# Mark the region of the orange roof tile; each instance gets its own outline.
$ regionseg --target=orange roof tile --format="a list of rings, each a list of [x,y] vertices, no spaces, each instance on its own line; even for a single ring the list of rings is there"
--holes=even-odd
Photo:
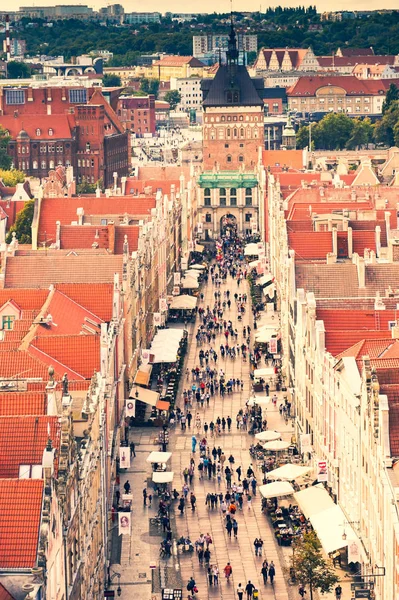
[[[316,318],[324,322],[325,331],[338,330],[378,330],[385,331],[386,336],[390,335],[389,326],[389,322],[397,320],[397,311],[393,310],[377,310],[372,309],[368,310],[339,308],[326,308],[316,307]]]
[[[12,300],[23,310],[35,310],[39,311],[44,303],[48,295],[48,290],[38,289],[0,289],[0,306],[3,306],[8,300]]]
[[[375,348],[384,348],[386,345],[387,331],[363,330],[355,330],[327,331],[325,334],[325,345],[328,352],[335,356],[341,358],[345,356],[362,356],[369,353],[364,349],[369,347],[367,342],[375,343]]]
[[[353,252],[357,253],[363,257],[365,249],[372,250],[376,251],[376,236],[375,231],[364,231],[366,230],[359,231],[355,230],[352,232],[353,246]]]
[[[124,240],[126,234],[127,237],[129,253],[138,250],[139,226],[120,226],[115,228],[115,246],[114,250],[115,254],[122,254],[123,252]]]
[[[12,351],[0,352],[0,379],[5,379],[9,378],[14,379],[26,379],[41,378],[48,382],[48,365],[26,352],[24,351],[14,350]],[[61,366],[53,364],[57,374],[57,378],[61,380],[64,372],[60,367]],[[72,377],[72,379],[76,379],[76,377]]]
[[[43,480],[23,479],[0,479],[0,486],[0,568],[4,569],[11,568],[17,569],[34,567],[36,562],[42,508],[43,488]]]
[[[264,150],[262,154],[262,160],[263,164],[266,168],[269,166],[282,166],[291,167],[297,169],[303,169],[303,154],[302,150]]]
[[[312,259],[325,259],[327,254],[332,252],[332,232],[297,232],[288,231],[288,237],[289,247],[296,252],[295,260]]]
[[[19,117],[3,115],[1,118],[3,127],[10,132],[11,137],[15,140],[22,129],[27,132],[31,140],[58,140],[63,139],[68,140],[72,138],[72,131],[75,125],[74,119],[73,115],[23,115]],[[48,133],[49,129],[53,130],[52,136]],[[39,135],[36,134],[40,131]]]
[[[5,478],[19,478],[19,469],[21,465],[41,465],[44,451],[48,440],[48,425],[50,428],[50,436],[53,448],[59,450],[60,442],[60,425],[58,416],[32,416],[21,415],[17,416],[0,416],[0,479]]]
[[[102,283],[90,284],[80,283],[78,284],[72,283],[57,284],[57,289],[64,293],[70,298],[93,313],[106,322],[110,321],[112,317],[113,295],[113,284],[109,283]]]
[[[15,600],[14,596],[12,596],[4,586],[0,583],[0,600]]]
[[[2,392],[0,395],[0,416],[36,415],[46,415],[47,399],[46,394],[43,392]]]
[[[122,257],[117,255],[97,254],[60,255],[56,254],[45,256],[37,253],[31,256],[20,256],[8,257],[5,279],[5,288],[30,287],[48,288],[51,284],[64,283],[113,283],[114,273],[119,272],[122,276]]]
[[[71,370],[85,378],[91,378],[94,372],[100,370],[100,337],[92,335],[76,335],[67,335],[40,337],[35,337],[28,351],[36,356],[41,356],[41,360],[50,366],[53,358],[54,359]],[[34,352],[33,347],[41,351],[41,353]]]
[[[94,243],[99,245],[96,247],[109,249],[109,242],[108,227],[85,226],[83,227],[75,225],[62,225],[60,229],[60,249],[71,249],[75,250],[93,247]]]

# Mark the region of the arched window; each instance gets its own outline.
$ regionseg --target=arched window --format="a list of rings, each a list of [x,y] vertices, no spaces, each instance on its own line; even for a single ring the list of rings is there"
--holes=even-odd
[[[54,133],[52,128],[49,128],[48,133],[49,136],[52,136],[53,134]]]
[[[243,138],[245,137],[245,132],[244,128],[241,128],[240,131],[240,137]]]
[[[24,155],[26,151],[25,146],[22,146],[22,152]]]
[[[236,103],[240,102],[239,101],[239,94],[238,92],[234,92],[233,98],[233,102]]]
[[[230,163],[232,162],[232,157],[231,155],[227,155],[227,162]]]
[[[211,193],[210,188],[205,188],[204,191],[204,205],[207,206],[211,206]]]
[[[215,130],[216,129],[212,128],[210,134],[210,138],[211,140],[215,140],[216,135],[215,134]]]
[[[24,172],[26,168],[26,164],[25,161],[22,161],[22,169]]]
[[[41,169],[45,170],[47,166],[46,163],[47,162],[43,160],[42,162],[41,160]]]
[[[231,136],[231,132],[230,128],[227,128],[227,138],[230,138]]]
[[[41,135],[41,131],[38,127],[38,129],[36,129],[36,136],[40,136]]]
[[[220,206],[226,206],[226,189],[224,188],[220,188],[219,192]]]
[[[236,138],[238,134],[237,128],[234,128],[233,132],[233,136]]]
[[[224,122],[225,122],[225,116],[221,116],[221,121]]]
[[[246,206],[252,206],[252,188],[246,188],[245,193],[245,202]]]
[[[247,129],[247,138],[251,138],[251,129],[249,126]]]
[[[254,129],[254,138],[257,139],[258,137],[258,129],[256,126]]]
[[[32,168],[35,170],[38,169],[38,163],[35,159],[32,164]]]
[[[50,169],[54,169],[54,162],[55,161],[51,160],[49,162],[49,167]]]
[[[239,162],[244,162],[244,157],[243,155],[239,155],[239,159],[238,157]]]

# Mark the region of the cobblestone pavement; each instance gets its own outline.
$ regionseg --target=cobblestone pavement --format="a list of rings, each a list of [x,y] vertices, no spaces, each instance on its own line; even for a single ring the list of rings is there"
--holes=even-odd
[[[186,585],[189,578],[193,575],[199,589],[198,600],[218,599],[229,600],[237,599],[236,588],[240,582],[244,588],[250,579],[259,591],[259,599],[298,600],[297,588],[291,588],[286,584],[287,576],[283,569],[288,564],[293,549],[278,547],[266,516],[260,512],[261,500],[258,493],[253,499],[250,510],[244,500],[243,510],[236,513],[238,524],[238,539],[228,538],[220,509],[211,510],[204,504],[207,493],[215,490],[225,492],[226,486],[224,480],[219,487],[216,480],[199,479],[197,468],[190,491],[195,493],[197,500],[197,508],[194,513],[189,506],[182,517],[176,508],[172,513],[171,523],[175,538],[186,535],[194,542],[201,534],[209,533],[214,541],[211,547],[211,564],[217,564],[221,574],[219,586],[208,586],[205,567],[199,566],[196,554],[178,554],[175,546],[172,557],[166,560],[159,558],[159,545],[162,538],[154,526],[150,526],[150,519],[157,513],[157,501],[151,507],[143,506],[142,491],[146,485],[150,494],[150,468],[145,461],[149,452],[159,447],[155,442],[157,433],[149,428],[130,431],[130,440],[136,443],[136,457],[127,473],[121,475],[121,487],[128,478],[132,486],[134,496],[133,525],[131,538],[122,535],[121,564],[113,565],[112,570],[121,573],[122,600],[133,598],[137,600],[159,600],[162,587],[183,588],[183,598],[187,597]],[[227,458],[232,453],[235,458],[235,468],[240,464],[244,473],[252,462],[248,449],[253,440],[245,431],[236,430],[235,417],[250,395],[249,362],[243,362],[240,358],[222,360],[219,355],[218,368],[223,368],[227,377],[233,376],[244,380],[244,389],[221,398],[219,394],[211,398],[210,405],[200,410],[202,422],[230,416],[233,420],[232,431],[215,439],[215,446],[221,446]],[[175,476],[173,485],[180,492],[183,484],[182,470],[189,466],[191,455],[191,438],[194,425],[193,421],[191,430],[176,429],[171,435],[169,448],[173,453],[171,463]],[[292,426],[284,422],[277,409],[272,406],[267,409],[268,428],[280,430],[283,439],[289,441],[292,435]],[[264,585],[260,573],[262,561],[266,558],[275,562],[276,574],[274,585]],[[189,371],[199,364],[197,346],[194,335],[195,327],[191,326],[189,350],[185,361]],[[237,324],[236,308],[233,301],[230,311],[225,312],[226,318],[231,318],[240,333],[239,340],[242,344],[242,329],[244,325],[253,324],[249,305],[242,322]],[[249,292],[246,281],[238,287],[229,275],[227,283],[221,286],[222,296],[225,289],[229,289],[231,294]],[[215,288],[210,281],[203,290],[205,297],[203,306],[213,306]],[[257,537],[263,537],[263,557],[255,557],[253,541]],[[227,562],[231,562],[233,573],[229,583],[223,576],[223,569]],[[253,463],[258,484],[262,484],[260,470]],[[277,324],[278,318],[269,314],[267,319]],[[191,386],[191,381],[183,381],[182,388]],[[217,338],[215,347],[217,352],[221,342]],[[193,455],[198,465],[198,445],[197,453]],[[208,435],[208,441],[213,448],[213,441]],[[322,596],[329,600],[332,596]]]

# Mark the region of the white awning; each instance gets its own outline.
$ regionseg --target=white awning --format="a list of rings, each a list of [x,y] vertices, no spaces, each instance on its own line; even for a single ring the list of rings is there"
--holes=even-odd
[[[250,243],[246,245],[244,249],[244,256],[257,256],[259,255],[259,251],[258,247],[256,243]]]
[[[351,540],[356,540],[357,536],[347,521],[345,515],[340,507],[334,504],[331,508],[320,512],[310,517],[311,524],[315,530],[325,552],[328,554],[344,547],[346,547]],[[342,537],[344,530],[347,536],[345,540]]]
[[[264,285],[270,282],[272,282],[273,278],[273,277],[270,273],[266,273],[263,275],[255,281],[255,284],[259,286],[262,285]]]
[[[152,480],[154,483],[158,483],[162,484],[167,483],[171,483],[173,480],[174,476],[174,472],[162,472],[154,471],[152,475]]]
[[[282,451],[287,449],[290,447],[291,443],[280,440],[275,440],[277,441],[271,441],[264,444],[264,448],[267,450],[272,451]]]
[[[307,467],[294,464],[286,464],[282,466],[271,471],[267,473],[267,479],[280,479],[285,480],[292,481],[306,474],[312,470],[311,467]]]
[[[256,378],[275,377],[275,372],[273,367],[265,367],[267,368],[255,369],[254,372],[254,377]],[[270,338],[272,336],[269,336],[269,340]]]
[[[265,297],[268,296],[269,298],[273,298],[275,294],[275,285],[276,284],[272,283],[271,284],[263,288],[262,292]]]
[[[323,485],[315,485],[296,493],[294,497],[306,518],[309,518],[314,515],[333,507],[334,503]]]
[[[272,337],[277,337],[279,331],[271,328],[267,328],[269,329],[263,329],[260,331],[255,333],[255,342],[262,343],[268,343]]]
[[[188,277],[181,280],[181,288],[186,289],[196,289],[199,287],[199,283],[193,278]]]
[[[151,345],[151,354],[154,354],[154,363],[167,362],[175,362],[177,359],[177,353],[179,348],[180,342],[184,335],[184,329],[167,328],[158,330]]]
[[[139,386],[134,386],[130,391],[129,398],[138,400],[155,407],[159,398],[159,393],[150,390]]]
[[[257,260],[249,262],[248,266],[250,267],[248,268],[254,269],[252,268],[257,268],[260,262],[259,260]]]
[[[247,403],[248,406],[252,406],[257,405],[262,407],[267,406],[270,402],[270,397],[268,396],[256,396],[249,398],[249,399]]]
[[[195,309],[197,302],[197,298],[193,296],[185,295],[178,296],[174,296],[170,304],[170,309]]]
[[[192,269],[190,269],[186,271],[184,275],[186,277],[190,277],[196,280],[200,277],[201,273],[200,271]]]
[[[171,458],[172,454],[171,452],[160,452],[154,451],[149,454],[149,455],[146,460],[147,463],[165,463]]]
[[[294,489],[291,484],[285,481],[275,482],[260,486],[259,491],[263,498],[272,498],[286,496],[294,494]]]
[[[277,440],[281,438],[281,433],[271,430],[266,430],[268,431],[263,431],[256,434],[255,437],[257,440],[265,442],[273,441]],[[288,478],[283,478],[286,479],[290,479]]]
[[[190,265],[189,267],[190,269],[201,270],[205,270],[206,267],[204,265],[200,264],[193,264],[195,265]]]
[[[197,252],[202,253],[204,250],[204,246],[200,244],[196,243],[195,246],[195,252]]]

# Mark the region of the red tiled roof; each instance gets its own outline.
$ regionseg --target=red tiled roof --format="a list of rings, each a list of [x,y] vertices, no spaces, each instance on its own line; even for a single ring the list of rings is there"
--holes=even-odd
[[[304,221],[296,220],[286,221],[286,225],[288,233],[293,232],[312,232],[314,231],[312,222],[309,218],[308,220],[302,220]]]
[[[303,169],[303,154],[302,150],[264,150],[262,153],[262,162],[265,167],[278,165],[279,166],[286,166],[291,167],[297,169]]]
[[[114,250],[115,254],[122,254],[123,252],[124,240],[126,234],[127,237],[129,253],[138,250],[139,226],[120,226],[115,228],[115,248]]]
[[[389,334],[389,329],[388,322],[397,320],[397,311],[391,310],[365,310],[349,308],[324,308],[316,307],[316,316],[317,320],[322,320],[326,331],[339,330],[379,330],[385,332],[386,338]]]
[[[0,479],[9,478],[19,478],[19,469],[21,465],[42,465],[43,453],[48,440],[48,427],[50,427],[50,438],[52,441],[52,447],[59,451],[60,443],[60,424],[58,416],[20,416],[0,416]],[[57,467],[57,459],[55,462],[55,470]]]
[[[362,356],[367,353],[364,349],[366,342],[370,341],[380,345],[379,347],[385,347],[386,343],[387,331],[363,330],[365,329],[358,330],[325,331],[325,344],[327,351],[331,353],[334,356],[344,357],[345,356]],[[359,351],[359,355],[355,354]]]
[[[56,288],[65,294],[70,298],[96,315],[105,322],[109,322],[112,317],[113,293],[113,284],[107,283],[86,284],[82,283],[77,284],[73,283],[57,284]]]
[[[288,231],[288,237],[289,247],[296,251],[296,260],[310,259],[325,259],[327,254],[332,252],[332,232],[296,232]]]
[[[159,60],[153,62],[153,66],[170,67],[179,67],[183,66],[187,64],[191,67],[205,67],[204,63],[203,63],[196,58],[192,56],[167,55],[163,57]]]
[[[47,399],[46,394],[43,392],[2,392],[0,395],[0,416],[36,415],[46,415]]]
[[[366,355],[370,357],[370,359],[381,359],[385,361],[392,359],[399,359],[399,345],[399,341],[387,336],[387,332],[380,331],[378,332],[367,332],[363,331],[363,337],[356,343],[350,347],[348,345],[346,350],[341,353],[340,357],[347,356],[351,356],[357,359],[361,359],[361,357]],[[382,335],[380,336],[374,336],[381,339],[367,339],[367,333],[377,333]]]
[[[0,352],[0,379],[5,379],[9,378],[16,379],[25,379],[41,378],[48,382],[48,365],[24,351],[14,350],[12,351]],[[54,364],[58,380],[62,378],[64,371],[55,365]]]
[[[117,255],[86,254],[72,255],[52,255],[44,256],[36,253],[36,255],[8,257],[5,279],[5,288],[25,288],[29,286],[39,288],[48,288],[51,284],[64,283],[113,283],[114,273],[119,272],[122,276],[122,257]]]
[[[60,249],[71,249],[75,250],[87,248],[92,248],[94,243],[98,244],[99,248],[109,249],[109,240],[108,227],[84,226],[85,227],[74,225],[61,225],[60,232]]]
[[[14,596],[11,595],[4,586],[0,583],[0,600],[15,600]]]
[[[359,231],[355,230],[352,232],[353,248],[353,252],[355,252],[362,256],[364,255],[364,250],[367,249],[376,251],[376,236],[375,231],[364,231],[366,230]]]
[[[36,562],[42,508],[43,488],[43,480],[23,479],[0,479],[0,536],[1,540],[0,549],[0,568],[4,569],[11,568],[17,569],[34,567]]]
[[[394,65],[395,61],[395,55],[351,55],[342,57],[338,56],[326,56],[317,58],[320,66],[326,68],[353,66],[360,64],[362,64],[366,66],[379,64],[388,65]]]
[[[31,140],[37,140],[72,139],[72,130],[75,125],[73,115],[25,115],[19,117],[9,116],[1,116],[1,123],[2,127],[9,131],[11,138],[15,140],[21,130],[25,131]],[[48,134],[49,129],[53,129],[53,135]]]
[[[64,365],[76,373],[87,379],[91,378],[94,372],[100,370],[100,337],[92,335],[62,335],[56,336],[38,337],[34,338],[28,352],[32,352],[32,346],[38,349],[48,357],[42,356],[42,361],[51,366],[53,359]],[[40,355],[33,351],[34,355]]]
[[[382,246],[387,247],[387,239],[386,224],[385,220],[356,220],[354,221],[349,221],[349,225],[353,231],[371,231],[375,232],[376,226],[380,226],[381,230],[381,242]],[[396,220],[396,214],[395,217]]]
[[[287,90],[287,96],[291,97],[300,96],[314,96],[319,88],[334,86],[342,88],[348,96],[353,96],[361,95],[365,96],[385,94],[389,86],[385,82],[385,80],[361,80],[354,76],[346,75],[348,76],[324,76],[300,77],[296,83],[291,88]],[[340,60],[346,61],[351,59],[345,58]]]
[[[9,300],[13,300],[23,311],[30,310],[34,310],[39,311],[44,303],[48,295],[48,290],[40,289],[23,289],[0,289],[0,307],[4,305]]]

